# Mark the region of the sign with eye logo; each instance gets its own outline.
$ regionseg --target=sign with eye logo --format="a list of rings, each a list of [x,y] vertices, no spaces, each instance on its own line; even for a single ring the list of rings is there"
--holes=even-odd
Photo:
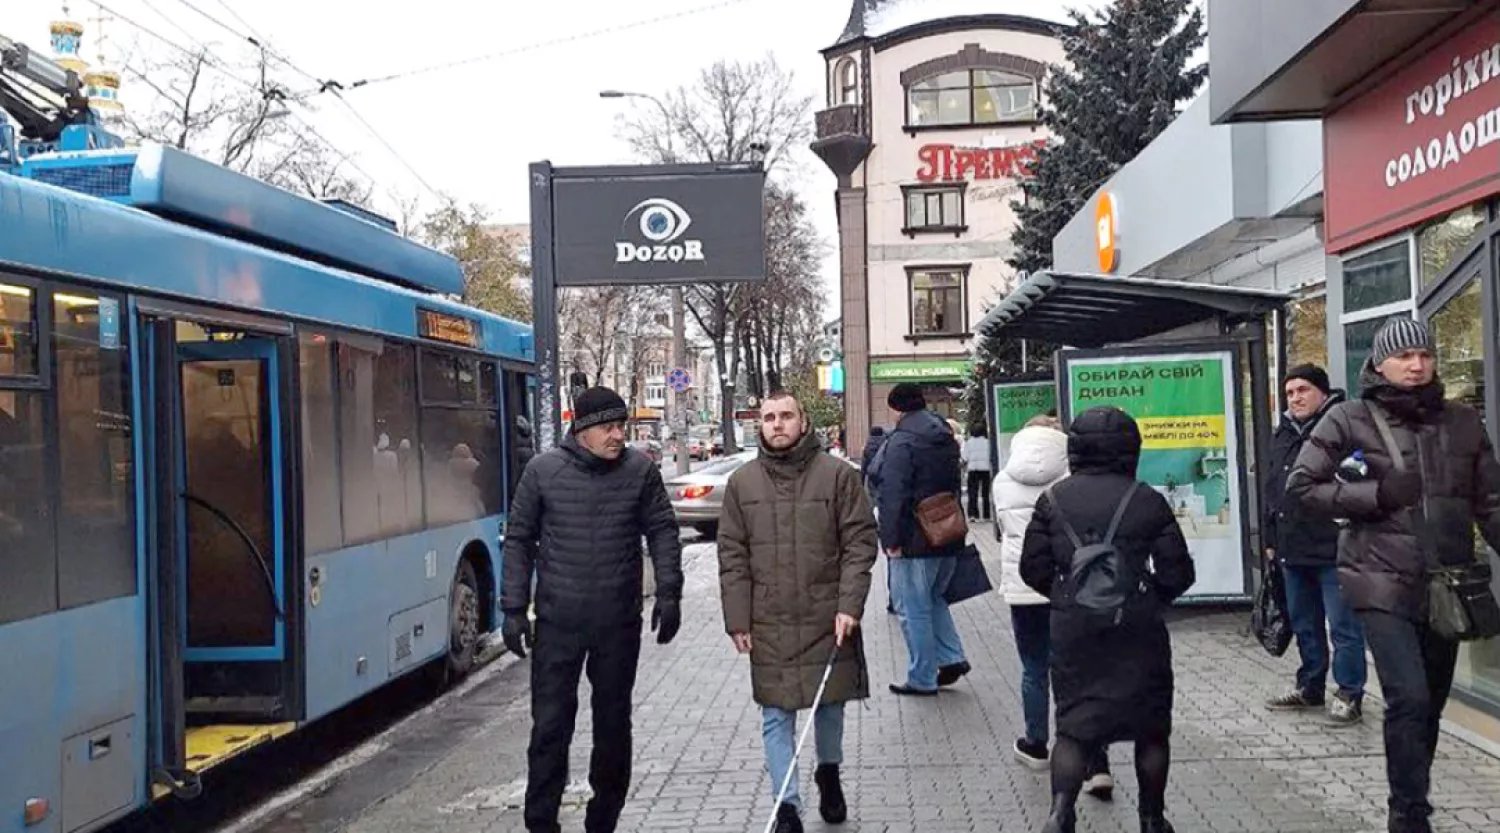
[[[676,165],[627,167],[554,169],[551,183],[553,253],[557,286],[620,285],[651,285],[764,280],[765,274],[763,190],[766,176],[759,166]]]

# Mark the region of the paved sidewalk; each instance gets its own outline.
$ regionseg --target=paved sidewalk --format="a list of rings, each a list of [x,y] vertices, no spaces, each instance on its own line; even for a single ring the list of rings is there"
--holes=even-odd
[[[1385,830],[1384,773],[1377,705],[1372,704],[1361,726],[1334,730],[1310,715],[1272,715],[1259,703],[1292,679],[1295,651],[1273,660],[1244,633],[1245,613],[1184,612],[1172,626],[1178,689],[1169,815],[1180,832],[1241,831],[1248,833],[1380,833]],[[1010,744],[1020,730],[1019,675],[1007,609],[995,595],[961,604],[954,610],[974,673],[934,700],[897,698],[885,690],[906,662],[898,623],[884,612],[884,566],[881,562],[865,623],[873,697],[848,713],[844,772],[852,819],[833,829],[808,812],[807,829],[873,833],[976,831],[1036,833],[1044,820],[1049,799],[1046,776],[1023,769],[1010,758]],[[677,642],[662,649],[647,637],[636,694],[636,775],[621,831],[691,830],[700,833],[759,833],[772,806],[763,765],[758,712],[749,698],[747,661],[737,656],[722,632],[713,546],[688,546],[686,622]],[[474,734],[457,751],[344,827],[352,833],[522,832],[520,805],[529,717],[524,697]],[[1492,833],[1500,829],[1500,761],[1445,735],[1435,773],[1436,829],[1445,833]],[[1080,798],[1081,831],[1137,831],[1135,781],[1126,744],[1111,750],[1117,785],[1114,803]],[[590,739],[586,691],[572,756],[575,779],[585,775]],[[570,794],[563,828],[582,830],[581,794]],[[993,577],[998,579],[997,545],[988,531],[977,535]],[[816,803],[810,768],[803,767],[803,795]],[[524,661],[502,672],[508,677],[528,673]],[[480,688],[472,697],[503,696]]]

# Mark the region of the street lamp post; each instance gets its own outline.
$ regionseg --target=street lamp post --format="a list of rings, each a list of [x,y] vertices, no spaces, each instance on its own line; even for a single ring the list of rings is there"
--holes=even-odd
[[[690,473],[691,465],[688,438],[688,424],[685,395],[668,386],[669,406],[674,437],[676,438],[676,464],[678,476]],[[687,362],[685,334],[685,300],[682,286],[672,286],[671,291],[673,339],[672,362],[673,368],[684,368]],[[675,157],[671,127],[672,118],[669,111],[659,99],[649,94],[615,90],[604,90],[599,93],[600,97],[607,99],[630,98],[642,98],[652,101],[662,113],[667,127],[667,161],[673,161]]]

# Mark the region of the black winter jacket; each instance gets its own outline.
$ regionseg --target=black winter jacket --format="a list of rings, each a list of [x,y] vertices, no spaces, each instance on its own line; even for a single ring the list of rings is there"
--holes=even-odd
[[[683,577],[678,527],[659,469],[648,457],[627,448],[616,461],[605,461],[585,450],[570,433],[558,447],[534,458],[522,476],[505,531],[501,609],[508,615],[523,614],[530,604],[533,572],[536,577],[536,618],[571,628],[607,627],[638,622],[643,610],[643,536],[649,540],[658,600],[681,600]]]
[[[1444,401],[1440,381],[1416,390],[1397,389],[1366,364],[1361,376],[1362,401],[1345,403],[1328,412],[1302,449],[1287,484],[1287,492],[1324,516],[1347,518],[1351,522],[1341,542],[1338,559],[1340,586],[1345,599],[1355,610],[1378,610],[1419,622],[1427,619],[1427,570],[1432,566],[1475,561],[1475,525],[1492,548],[1500,545],[1500,468],[1478,412],[1465,404]],[[1393,509],[1381,506],[1380,483],[1395,467],[1370,412],[1370,402],[1383,409],[1407,468],[1420,473],[1423,494],[1416,506]],[[1359,450],[1369,468],[1369,477],[1346,483],[1337,476],[1341,462]]]
[[[923,409],[905,414],[883,445],[873,475],[878,514],[880,544],[887,550],[900,549],[902,557],[935,557],[961,554],[966,542],[959,541],[942,548],[931,548],[922,534],[916,519],[916,507],[923,500],[944,492],[960,493],[960,448],[946,422],[931,411]]]
[[[1305,423],[1299,424],[1288,414],[1284,415],[1273,437],[1270,464],[1262,490],[1262,540],[1265,547],[1274,548],[1277,559],[1289,567],[1332,567],[1336,562],[1340,529],[1331,518],[1312,512],[1286,495],[1286,483],[1303,445],[1326,413],[1346,398],[1343,391],[1335,390],[1320,409]]]

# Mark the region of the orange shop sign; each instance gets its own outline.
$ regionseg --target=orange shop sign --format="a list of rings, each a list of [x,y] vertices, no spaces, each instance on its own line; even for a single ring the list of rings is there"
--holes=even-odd
[[[1096,246],[1099,268],[1103,273],[1113,273],[1118,267],[1119,256],[1118,247],[1119,225],[1118,204],[1117,199],[1112,192],[1102,192],[1098,198],[1096,208]]]
[[[1010,178],[1029,175],[1031,165],[1037,161],[1039,148],[1046,144],[1044,139],[1024,144],[998,148],[964,147],[941,143],[921,146],[918,155],[921,166],[916,174],[920,182],[979,180]]]

